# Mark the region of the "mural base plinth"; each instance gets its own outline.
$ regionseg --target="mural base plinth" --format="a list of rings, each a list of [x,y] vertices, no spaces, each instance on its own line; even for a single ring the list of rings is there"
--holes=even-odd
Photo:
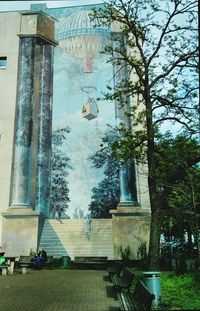
[[[40,236],[42,228],[42,224],[44,221],[44,215],[29,208],[24,208],[24,206],[18,207],[16,208],[11,208],[6,211],[1,213],[2,217],[2,242],[1,246],[5,252],[5,256],[15,256],[17,257],[21,255],[29,255],[31,250],[37,250],[38,244],[38,240]]]
[[[119,202],[117,206],[118,207],[140,207],[140,204],[138,202],[134,201],[129,201],[131,202]]]
[[[127,203],[119,203],[116,210],[110,210],[110,213],[112,213],[112,218],[113,240],[113,246],[114,256],[115,260],[120,260],[127,253],[127,259],[134,260],[138,260],[137,254],[139,246],[143,243],[146,243],[148,249],[151,218],[151,213],[149,209],[142,209],[139,204]]]
[[[140,208],[140,213],[136,210],[131,213],[120,213],[119,211],[113,215],[112,221],[113,237],[113,249],[115,261],[116,260],[122,259],[125,253],[127,254],[127,259],[134,260],[138,260],[137,254],[139,246],[143,243],[146,243],[148,249],[149,239],[150,228],[151,220],[150,213],[141,212]]]
[[[117,205],[117,209],[113,210],[110,210],[110,214],[112,214],[116,216],[150,216],[151,213],[149,209],[142,209],[138,202],[121,202]]]

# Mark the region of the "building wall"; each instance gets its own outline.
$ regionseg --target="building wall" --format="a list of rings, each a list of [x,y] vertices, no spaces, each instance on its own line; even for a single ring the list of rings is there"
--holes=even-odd
[[[92,86],[96,88],[98,93],[93,96],[100,96],[102,90],[105,90],[105,86],[112,75],[112,68],[106,64],[106,58],[102,58],[99,51],[92,55],[94,71],[88,74],[81,71],[82,60],[63,51],[60,45],[55,50],[54,69],[53,129],[68,126],[71,130],[63,149],[70,158],[72,169],[68,171],[69,193],[70,200],[68,212],[72,218],[74,213],[85,202],[84,209],[84,214],[87,213],[88,206],[91,202],[92,190],[93,186],[98,189],[100,183],[105,177],[103,170],[94,168],[93,163],[88,157],[92,155],[98,150],[100,144],[108,123],[115,124],[115,112],[114,103],[107,103],[99,102],[99,115],[95,120],[86,121],[81,114],[82,105],[88,100],[83,96],[87,95],[81,90],[83,86]],[[6,13],[0,13],[1,27],[0,36],[1,42],[5,42],[0,47],[0,56],[7,56],[7,68],[4,70],[0,70],[0,83],[1,87],[4,91],[0,93],[0,109],[1,113],[0,120],[0,136],[1,134],[0,150],[4,151],[0,153],[0,183],[2,186],[0,190],[0,210],[2,211],[7,209],[9,205],[9,200],[13,139],[16,96],[18,55],[19,39],[20,13],[16,12],[10,12]],[[138,199],[142,209],[149,209],[149,201],[147,179],[146,168],[140,167],[136,167],[136,176]],[[55,11],[50,9],[48,13],[56,16],[57,20],[57,36],[58,36],[60,24],[69,16],[73,16],[74,12],[84,11],[85,7],[80,7],[72,9],[64,8],[56,9]],[[77,188],[79,188],[79,193],[77,197]],[[113,26],[112,31],[117,31]]]
[[[82,218],[88,213],[88,206],[91,201],[93,187],[100,187],[105,177],[102,169],[93,167],[89,156],[93,155],[98,149],[108,124],[115,125],[115,106],[113,102],[107,103],[99,102],[99,116],[91,120],[84,119],[82,115],[82,106],[88,100],[83,91],[86,86],[98,91],[94,96],[101,95],[102,90],[105,90],[105,82],[112,81],[112,67],[106,63],[106,57],[101,55],[99,51],[92,55],[94,68],[92,75],[83,69],[82,59],[77,56],[75,57],[58,46],[55,50],[54,67],[53,129],[61,128],[64,126],[69,126],[71,130],[68,136],[64,150],[71,160],[71,164],[72,168],[69,172],[68,180],[70,185],[69,194],[70,202],[68,211],[71,217],[80,209],[84,211]],[[0,212],[4,212],[9,209],[10,191],[10,182],[12,178],[12,161],[14,128],[17,85],[19,39],[18,35],[20,26],[20,13],[16,12],[11,12],[7,13],[0,13],[0,40],[3,44],[0,45],[0,56],[7,56],[7,68],[0,70],[0,86],[2,91],[0,93],[0,142]],[[1,243],[5,242],[5,246],[9,238],[14,244],[10,248],[15,244],[12,237],[16,234],[19,238],[24,235],[32,237],[34,241],[30,245],[22,246],[21,253],[29,251],[31,246],[38,244],[34,239],[34,235],[37,235],[38,215],[29,217],[25,215],[30,222],[24,221],[24,215],[19,214],[15,215],[11,210],[8,214],[4,213],[5,219],[5,233]],[[140,231],[134,219],[129,220],[118,215],[118,218],[113,220],[114,235],[119,242],[114,241],[114,247],[117,250],[115,256],[119,256],[119,249],[126,246],[126,235],[129,235],[131,245],[131,236],[140,242],[144,240],[148,240],[148,232],[149,220],[143,225]],[[140,209],[149,209],[149,201],[147,181],[147,176],[140,171],[137,177]],[[57,33],[59,28],[59,23],[66,21],[67,17],[73,14],[75,10],[68,12],[67,8],[57,11],[58,24]],[[136,251],[139,244],[136,243],[132,251],[132,257],[135,258]],[[135,235],[134,230],[139,230],[141,234],[141,240]],[[126,226],[126,220],[130,229],[127,233]],[[0,226],[2,226],[2,215],[1,217]],[[19,245],[21,247],[20,239],[18,239]],[[19,220],[23,218],[20,225]],[[0,241],[2,235],[0,230]],[[80,8],[76,11],[79,12]],[[29,231],[26,230],[30,227]]]
[[[49,219],[51,220],[46,220],[42,234],[39,247],[47,250],[48,255],[53,256],[58,256],[67,255],[73,260],[77,256],[93,257],[98,256],[106,256],[110,259],[113,259],[113,248],[112,223],[112,219],[92,219],[94,220],[86,219],[87,220],[79,219],[61,219],[63,220]]]
[[[4,13],[0,13],[0,57],[7,56],[7,65],[5,69],[0,69],[0,136],[0,186],[0,212],[7,210],[9,206],[10,184],[12,169],[12,154],[13,146],[14,124],[15,113],[16,97],[17,81],[18,59],[19,38],[17,35],[20,25],[20,14],[17,12],[8,12]],[[2,217],[1,215],[0,224],[0,240],[1,238],[1,233]]]
[[[66,214],[71,218],[84,218],[89,212],[88,207],[95,204],[98,205],[103,195],[104,203],[109,198],[110,188],[105,189],[105,179],[109,177],[110,181],[113,177],[105,173],[105,166],[96,167],[94,161],[90,157],[95,155],[100,148],[101,139],[109,129],[106,124],[115,125],[115,104],[113,101],[105,102],[101,100],[90,106],[95,109],[98,105],[98,114],[93,113],[93,117],[87,119],[82,112],[84,107],[88,107],[89,98],[95,99],[102,96],[102,92],[106,92],[106,85],[113,85],[113,70],[112,65],[107,63],[108,56],[100,53],[108,42],[109,34],[109,29],[103,28],[101,32],[100,29],[94,29],[87,13],[91,10],[91,6],[79,6],[81,7],[49,9],[47,12],[57,18],[56,29],[56,39],[60,44],[55,48],[54,59],[54,77],[53,100],[53,119],[52,126],[55,131],[60,128],[69,127],[69,132],[62,146],[62,151],[67,155],[71,168],[66,169],[66,179],[68,183],[69,197],[68,207]],[[115,180],[115,187],[118,187],[118,181]],[[58,200],[57,204],[63,204]]]
[[[136,215],[132,216],[114,216],[112,220],[113,239],[113,243],[114,259],[121,259],[123,255],[127,253],[129,259],[136,260],[138,259],[138,249],[144,242],[148,248],[149,238],[150,218],[149,214],[145,216],[143,215]]]
[[[46,220],[43,231],[39,247],[40,249],[45,248],[49,256],[55,256],[59,254],[59,257],[67,255],[73,260],[78,256],[92,257],[99,256],[107,256],[109,260],[118,260],[122,259],[122,254],[127,248],[129,251],[128,258],[132,260],[138,260],[137,252],[142,243],[148,243],[149,226],[150,218],[147,216],[139,216],[119,217],[121,216],[110,219],[92,219],[88,225],[87,220],[79,219]]]

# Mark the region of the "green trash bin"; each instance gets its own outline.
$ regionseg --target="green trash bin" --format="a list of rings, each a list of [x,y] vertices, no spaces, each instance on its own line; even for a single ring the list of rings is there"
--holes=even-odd
[[[66,268],[64,269],[68,268],[69,262],[69,256],[62,256],[63,264],[63,268]]]
[[[152,271],[148,271],[150,272],[143,272],[143,281],[146,286],[149,290],[149,291],[155,295],[155,299],[153,301],[152,306],[156,308],[157,307],[158,307],[161,296],[160,278],[160,272]]]

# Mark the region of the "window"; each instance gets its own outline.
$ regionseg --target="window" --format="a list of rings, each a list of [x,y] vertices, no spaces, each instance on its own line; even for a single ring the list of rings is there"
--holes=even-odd
[[[7,57],[1,57],[0,55],[0,69],[5,69],[7,64]]]

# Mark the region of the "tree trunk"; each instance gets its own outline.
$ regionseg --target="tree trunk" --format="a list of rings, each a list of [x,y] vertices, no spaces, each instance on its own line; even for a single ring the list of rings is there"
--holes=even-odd
[[[149,269],[159,269],[160,245],[161,223],[161,211],[160,207],[157,202],[156,193],[156,179],[155,158],[154,129],[152,113],[152,105],[150,95],[149,83],[148,78],[148,70],[146,67],[145,89],[144,94],[144,98],[146,109],[146,115],[147,137],[147,149],[148,171],[149,169],[148,177],[149,193],[150,197],[151,213],[151,225],[150,232],[149,251],[148,255],[149,263]]]
[[[196,238],[198,254],[198,266],[200,266],[200,240],[199,229],[199,225],[197,209],[197,202],[195,190],[194,184],[192,176],[191,176],[188,171],[188,176],[191,184],[192,196],[192,201],[194,216],[194,228]]]
[[[152,270],[158,270],[159,268],[160,248],[160,243],[161,225],[161,221],[162,221],[160,209],[157,206],[156,208],[152,208],[151,222],[150,233],[149,250],[148,257],[149,269]]]

